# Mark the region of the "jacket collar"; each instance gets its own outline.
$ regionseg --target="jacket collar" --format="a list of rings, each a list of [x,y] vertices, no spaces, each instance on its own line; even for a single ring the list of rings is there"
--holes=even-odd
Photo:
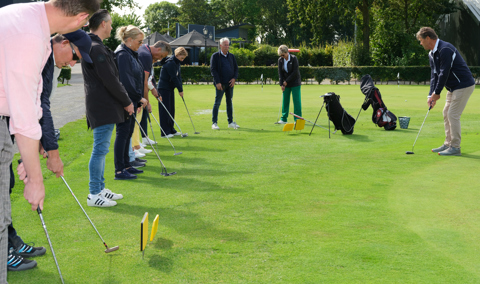
[[[134,51],[129,48],[123,43],[120,45],[119,45],[115,51],[115,53],[117,53],[123,51],[124,51],[130,54],[136,58],[138,57],[138,53]]]

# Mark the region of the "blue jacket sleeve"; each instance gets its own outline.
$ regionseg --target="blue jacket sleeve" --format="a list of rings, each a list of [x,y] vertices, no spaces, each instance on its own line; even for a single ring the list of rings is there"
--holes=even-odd
[[[136,91],[133,71],[132,73],[133,68],[131,65],[130,55],[126,54],[126,52],[120,52],[116,54],[117,65],[118,63],[119,77],[121,83],[122,83],[126,90],[130,98],[136,98],[138,95]]]
[[[444,87],[450,74],[450,72],[452,65],[453,61],[454,51],[449,48],[444,48],[440,50],[439,55],[439,61],[437,73],[438,78],[437,79],[434,91],[435,91],[435,94],[440,94]]]
[[[45,151],[58,150],[58,144],[56,140],[53,120],[50,109],[50,102],[49,98],[50,94],[41,93],[41,106],[43,111],[43,115],[41,119],[40,118],[40,123],[42,131],[41,143]]]
[[[211,74],[214,78],[214,84],[216,84],[220,82],[220,78],[217,68],[218,70],[218,63],[219,53],[217,52],[213,54],[210,61],[210,68]]]
[[[238,67],[235,56],[234,55],[230,53],[231,54],[233,59],[234,73],[234,79],[237,80],[238,78],[239,73],[238,72]]]
[[[429,60],[430,65],[431,69],[431,76],[430,85],[430,89],[428,97],[430,97],[434,92],[436,84],[437,79],[436,75],[434,71],[434,65],[433,58],[430,57]]]

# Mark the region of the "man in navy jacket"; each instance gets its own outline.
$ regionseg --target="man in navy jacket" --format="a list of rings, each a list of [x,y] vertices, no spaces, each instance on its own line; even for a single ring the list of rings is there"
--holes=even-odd
[[[425,50],[430,50],[429,54],[429,58],[431,69],[431,75],[430,90],[427,103],[431,109],[436,105],[436,101],[440,98],[440,94],[444,86],[447,90],[446,101],[443,112],[445,132],[446,137],[443,145],[431,151],[444,156],[460,156],[461,130],[460,117],[469,99],[475,88],[475,82],[470,70],[462,57],[456,48],[450,43],[440,40],[434,30],[428,27],[423,27],[417,32],[416,36]]]
[[[220,106],[223,95],[225,93],[227,107],[228,127],[235,129],[239,127],[233,119],[233,106],[232,101],[235,82],[238,77],[238,66],[234,55],[228,52],[229,50],[229,38],[222,38],[220,41],[220,50],[211,56],[210,67],[211,73],[214,78],[214,82],[216,89],[216,97],[212,112],[212,129],[218,130],[219,128],[217,124],[219,105]]]

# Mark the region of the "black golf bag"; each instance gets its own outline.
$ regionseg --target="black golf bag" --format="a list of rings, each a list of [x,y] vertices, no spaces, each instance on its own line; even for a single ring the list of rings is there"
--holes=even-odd
[[[336,129],[341,130],[342,134],[352,134],[354,130],[355,119],[351,115],[346,112],[340,103],[340,96],[332,92],[330,92],[323,96],[329,118],[333,123]]]
[[[378,88],[376,88],[370,75],[366,74],[361,79],[361,85],[360,87],[362,92],[365,96],[365,101],[362,106],[362,110],[367,110],[370,105],[372,105],[373,111],[372,115],[372,119],[373,123],[380,127],[384,127],[385,130],[395,130],[396,126],[397,117],[393,113],[388,110],[383,101],[380,92]]]

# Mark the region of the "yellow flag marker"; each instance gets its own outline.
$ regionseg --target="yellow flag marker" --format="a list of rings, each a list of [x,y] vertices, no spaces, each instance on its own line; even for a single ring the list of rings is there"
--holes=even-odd
[[[154,220],[152,224],[152,229],[150,238],[150,242],[152,242],[154,237],[155,237],[156,234],[158,229],[159,215],[157,214],[154,219]]]
[[[286,123],[283,128],[284,133],[286,131],[292,131],[294,127],[294,123]]]
[[[305,125],[305,120],[301,119],[297,119],[295,125],[295,130],[303,130]]]
[[[141,224],[141,230],[140,247],[141,251],[144,251],[148,240],[148,212],[146,212],[143,217]]]

